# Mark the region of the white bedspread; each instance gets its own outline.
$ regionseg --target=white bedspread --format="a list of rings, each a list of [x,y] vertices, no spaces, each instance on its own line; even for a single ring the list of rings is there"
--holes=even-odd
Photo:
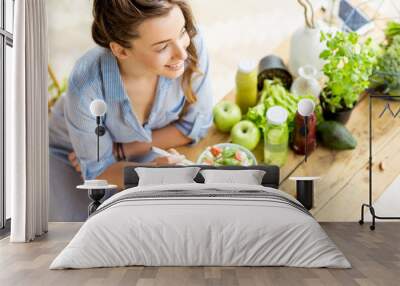
[[[88,219],[68,245],[51,264],[49,269],[105,267],[136,265],[155,266],[273,266],[350,268],[350,264],[313,217],[295,207],[279,200],[248,197],[192,197],[188,196],[165,198],[150,198],[128,199],[137,192],[174,190],[207,192],[207,190],[220,191],[263,191],[298,202],[290,196],[280,191],[262,186],[221,184],[194,184],[187,184],[156,186],[144,186],[128,189],[110,198],[99,207],[98,212]]]

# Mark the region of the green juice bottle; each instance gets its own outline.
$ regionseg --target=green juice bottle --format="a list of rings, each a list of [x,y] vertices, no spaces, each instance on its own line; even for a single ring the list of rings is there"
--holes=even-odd
[[[288,150],[289,134],[288,130],[287,121],[288,114],[287,110],[279,106],[274,106],[269,108],[266,114],[267,122],[266,129],[264,133],[264,163],[271,165],[276,165],[282,167],[286,162],[288,155]]]
[[[257,103],[257,78],[258,74],[257,67],[257,63],[254,61],[247,60],[239,62],[238,69],[236,75],[236,103],[241,108],[242,114],[246,114],[249,107],[254,107]]]

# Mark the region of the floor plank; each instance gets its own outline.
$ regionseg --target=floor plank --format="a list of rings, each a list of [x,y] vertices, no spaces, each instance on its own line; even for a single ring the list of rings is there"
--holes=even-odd
[[[49,233],[29,244],[10,244],[7,238],[0,241],[0,285],[5,286],[27,285],[31,286],[38,285],[125,285],[148,286],[179,286],[183,285],[200,286],[214,286],[218,285],[237,286],[294,285],[343,285],[390,286],[399,285],[398,273],[400,273],[400,222],[378,222],[377,229],[373,232],[369,230],[368,225],[361,226],[356,223],[320,223],[327,233],[343,252],[352,264],[353,269],[315,269],[280,267],[128,267],[77,270],[65,270],[51,271],[47,269],[55,257],[67,244],[80,227],[81,223],[50,223]]]

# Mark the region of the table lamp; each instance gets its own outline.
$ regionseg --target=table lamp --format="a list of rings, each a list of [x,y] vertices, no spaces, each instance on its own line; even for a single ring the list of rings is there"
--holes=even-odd
[[[96,120],[97,126],[95,130],[95,134],[97,135],[97,160],[99,163],[99,138],[105,134],[106,130],[104,126],[102,125],[101,118],[105,114],[107,110],[107,106],[104,100],[98,99],[91,101],[90,108],[92,115],[96,116]]]
[[[118,187],[115,185],[109,185],[107,180],[92,179],[94,180],[85,180],[83,185],[76,186],[78,190],[88,190],[88,195],[92,202],[88,205],[88,214],[89,216],[95,212],[100,205],[101,201],[105,194],[107,189],[114,189]],[[104,116],[107,110],[107,106],[103,99],[96,99],[91,102],[90,107],[90,113],[96,117],[96,122],[97,126],[95,130],[95,134],[97,135],[97,160],[99,163],[99,138],[106,133],[106,128],[102,124],[101,116]]]

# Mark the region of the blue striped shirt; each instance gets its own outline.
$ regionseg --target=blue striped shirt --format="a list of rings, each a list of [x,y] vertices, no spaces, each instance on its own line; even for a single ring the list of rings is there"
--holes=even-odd
[[[71,74],[67,93],[60,98],[52,109],[49,124],[50,153],[69,163],[67,155],[72,151],[76,153],[84,179],[94,179],[117,160],[113,155],[113,142],[127,143],[136,141],[147,142],[152,142],[152,130],[161,128],[171,124],[175,125],[182,133],[192,139],[191,146],[206,135],[207,131],[212,124],[212,112],[213,98],[210,83],[209,61],[208,56],[201,34],[197,34],[194,40],[198,53],[201,76],[194,77],[192,87],[197,97],[197,103],[191,104],[186,114],[178,118],[186,100],[181,85],[181,78],[171,79],[160,76],[157,85],[156,95],[147,122],[141,125],[131,107],[130,100],[125,91],[116,59],[108,49],[97,47],[90,50],[77,61]],[[103,119],[107,132],[100,139],[100,161],[97,163],[97,138],[95,134],[96,122],[95,118],[90,112],[89,105],[95,99],[103,99],[107,105],[107,112]]]

